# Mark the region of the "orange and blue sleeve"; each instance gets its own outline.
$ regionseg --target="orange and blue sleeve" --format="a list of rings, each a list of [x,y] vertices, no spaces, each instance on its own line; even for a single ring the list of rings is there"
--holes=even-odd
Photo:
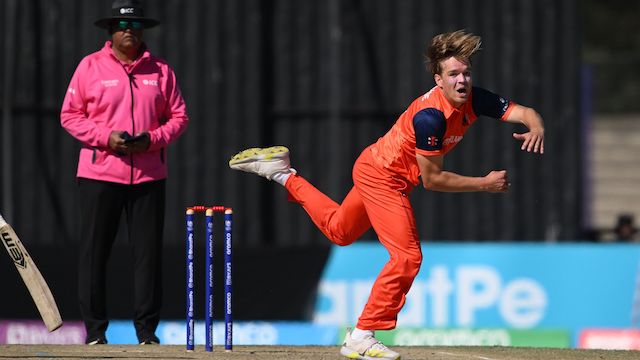
[[[444,145],[443,142],[447,127],[445,118],[443,112],[434,108],[425,108],[415,114],[413,118],[413,123],[416,140],[416,153],[427,156],[439,155],[443,154]]]
[[[515,103],[501,96],[479,87],[473,87],[472,94],[472,105],[474,113],[478,116],[486,116],[505,121],[506,119],[513,108]]]

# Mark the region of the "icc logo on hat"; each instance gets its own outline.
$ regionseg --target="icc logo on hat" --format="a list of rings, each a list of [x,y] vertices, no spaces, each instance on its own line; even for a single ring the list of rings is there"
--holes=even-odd
[[[95,25],[102,28],[109,29],[113,23],[120,20],[137,21],[141,22],[145,29],[151,28],[158,25],[160,23],[158,20],[150,18],[144,16],[143,6],[140,0],[114,0],[111,9],[111,16],[100,19],[94,22]]]

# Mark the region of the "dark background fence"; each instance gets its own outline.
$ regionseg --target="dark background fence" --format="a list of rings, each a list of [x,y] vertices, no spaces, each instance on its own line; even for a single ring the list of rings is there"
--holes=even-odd
[[[184,238],[184,207],[193,204],[224,204],[236,209],[235,247],[259,253],[260,249],[310,249],[309,257],[318,249],[328,249],[328,243],[299,207],[287,202],[283,188],[255,176],[228,170],[228,157],[245,147],[284,144],[291,149],[294,168],[339,202],[351,187],[351,166],[363,148],[383,135],[409,103],[434,85],[426,69],[423,54],[429,39],[438,33],[464,28],[483,37],[483,49],[474,60],[474,83],[538,110],[547,122],[545,156],[537,156],[522,152],[511,134],[525,128],[482,117],[445,161],[446,169],[468,175],[483,175],[494,169],[508,169],[513,189],[507,194],[441,194],[417,189],[411,194],[421,238],[431,241],[552,241],[575,240],[581,234],[581,187],[580,40],[579,3],[575,0],[487,0],[483,1],[375,0],[333,0],[311,1],[283,0],[146,1],[146,15],[162,20],[161,26],[144,32],[152,53],[164,58],[174,67],[190,114],[189,130],[170,148],[165,245],[180,260]],[[49,0],[3,1],[3,33],[0,37],[2,80],[1,210],[30,248],[44,249],[45,253],[73,253],[76,237],[77,217],[75,172],[79,144],[59,126],[59,110],[69,80],[80,58],[100,48],[108,35],[91,24],[109,13],[111,1]],[[74,274],[73,258],[57,270]],[[245,271],[269,271],[247,263]],[[180,265],[165,272],[182,274]],[[275,257],[273,268],[287,257]],[[371,231],[363,238],[376,239]]]

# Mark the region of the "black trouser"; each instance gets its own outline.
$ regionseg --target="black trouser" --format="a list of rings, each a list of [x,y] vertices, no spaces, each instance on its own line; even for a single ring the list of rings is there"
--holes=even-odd
[[[78,291],[81,314],[86,327],[88,342],[105,334],[108,324],[106,304],[106,267],[117,232],[123,209],[127,224],[129,242],[132,250],[133,259],[134,303],[134,324],[138,338],[141,341],[154,334],[158,324],[162,293],[162,246],[165,206],[165,180],[132,185],[126,185],[79,178],[80,212],[80,224]]]

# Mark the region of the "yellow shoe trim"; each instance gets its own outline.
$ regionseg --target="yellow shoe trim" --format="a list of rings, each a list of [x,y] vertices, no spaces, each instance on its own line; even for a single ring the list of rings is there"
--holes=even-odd
[[[267,160],[271,160],[277,155],[288,152],[290,150],[284,146],[272,146],[274,147],[262,148],[251,148],[244,150],[233,156],[229,162],[230,165],[236,164],[250,158],[256,158]]]

